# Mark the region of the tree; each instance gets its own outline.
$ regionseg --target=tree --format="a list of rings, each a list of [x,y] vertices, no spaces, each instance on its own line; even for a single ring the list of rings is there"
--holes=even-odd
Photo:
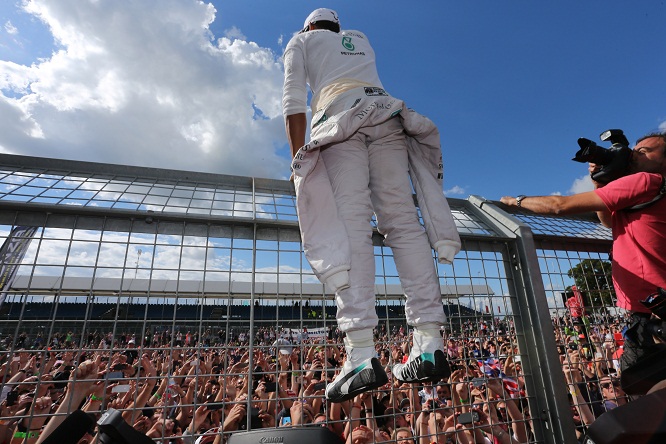
[[[611,262],[599,259],[584,259],[579,264],[572,268],[567,273],[568,276],[574,279],[576,285],[583,295],[584,306],[596,308],[613,306],[615,302],[615,294],[611,276]],[[571,287],[567,287],[567,292],[571,292]]]

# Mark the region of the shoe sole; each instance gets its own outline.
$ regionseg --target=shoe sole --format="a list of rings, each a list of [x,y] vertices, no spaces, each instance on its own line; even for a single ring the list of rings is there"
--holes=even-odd
[[[365,370],[362,371],[355,377],[361,381],[361,385],[356,387],[348,393],[337,396],[331,397],[327,395],[326,399],[333,403],[338,403],[346,401],[364,392],[378,388],[388,383],[388,378],[384,370],[379,361],[375,358],[371,359],[372,372]]]

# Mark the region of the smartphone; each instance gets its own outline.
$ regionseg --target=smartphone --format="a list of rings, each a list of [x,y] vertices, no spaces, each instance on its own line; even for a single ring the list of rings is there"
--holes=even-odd
[[[475,388],[476,387],[482,387],[486,382],[485,378],[473,378],[472,382]]]
[[[212,402],[206,404],[206,408],[211,411],[215,411],[224,408],[224,403],[222,402]]]
[[[428,399],[424,404],[424,409],[431,410],[433,411],[439,408],[440,406],[440,404],[438,400],[434,399]]]
[[[68,383],[71,371],[58,371],[53,377],[53,384],[55,389],[60,389],[65,387]]]
[[[112,393],[125,393],[129,392],[130,388],[130,385],[126,385],[118,385],[113,387],[112,389]]]
[[[286,424],[291,423],[291,417],[285,416],[283,416],[280,424],[281,426],[285,426]]]
[[[7,408],[13,406],[16,402],[19,396],[19,392],[16,390],[12,390],[7,394],[6,401]]]
[[[122,371],[114,371],[106,374],[106,379],[109,380],[114,380],[123,379],[124,377],[124,375]]]
[[[13,362],[18,362],[20,361],[20,357],[19,356],[15,356],[13,359]]]
[[[458,416],[457,421],[460,424],[469,424],[474,423],[479,421],[479,417],[478,412],[473,411],[471,412],[467,412],[463,413]]]
[[[200,360],[196,359],[192,361],[191,365],[195,367],[198,367],[199,365],[199,361]]]
[[[313,388],[314,391],[319,391],[325,389],[327,384],[324,380],[323,382],[316,383]]]
[[[266,388],[266,392],[274,392],[277,390],[277,386],[276,382],[272,381],[265,381],[264,384]]]
[[[255,407],[251,407],[249,412],[248,413],[250,416],[250,428],[253,429],[258,429],[263,427],[262,422],[259,416],[259,411],[260,410]],[[241,427],[239,428],[244,429],[246,426],[245,421],[241,421]]]

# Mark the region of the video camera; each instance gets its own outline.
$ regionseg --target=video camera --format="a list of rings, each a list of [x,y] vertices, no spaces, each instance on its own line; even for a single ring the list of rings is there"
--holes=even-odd
[[[588,162],[603,166],[600,170],[592,174],[591,178],[596,181],[601,183],[606,184],[627,174],[632,155],[632,151],[629,147],[629,142],[621,129],[611,129],[601,133],[600,138],[603,141],[610,141],[612,144],[610,148],[604,148],[599,146],[589,139],[583,138],[578,139],[579,149],[572,160],[583,163]]]
[[[640,395],[644,394],[660,381],[666,378],[666,289],[658,288],[658,290],[640,302],[658,318],[653,317],[645,322],[642,333],[640,325],[635,324],[627,329],[624,334],[627,340],[640,343],[646,348],[645,355],[638,360],[630,367],[623,370],[621,377],[622,386],[625,392],[630,395]],[[654,336],[663,342],[661,343],[652,341]]]
[[[123,418],[121,412],[114,409],[108,409],[97,422],[98,427],[99,443],[104,444],[154,444],[153,440],[146,435],[138,431],[128,424]]]
[[[641,302],[654,314],[660,318],[658,319],[652,319],[648,321],[647,328],[652,335],[659,338],[664,341],[666,341],[666,289],[659,288],[657,292],[648,296],[648,298]]]
[[[666,343],[655,343],[648,354],[639,359],[636,363],[622,372],[621,379],[621,387],[628,395],[645,395],[630,403],[611,410],[600,416],[589,428],[585,444],[657,443],[666,442],[666,416],[662,415],[666,407],[666,389],[663,388],[652,392],[654,386],[666,378]],[[645,325],[645,333],[666,342],[665,328],[666,324],[666,289],[660,288],[641,302],[659,319],[651,318]],[[627,331],[627,341],[632,339]]]

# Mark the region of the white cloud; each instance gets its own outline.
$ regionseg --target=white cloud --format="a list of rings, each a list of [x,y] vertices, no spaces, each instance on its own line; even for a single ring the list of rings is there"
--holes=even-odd
[[[232,39],[247,40],[247,37],[242,33],[240,29],[235,26],[233,26],[233,27],[225,31],[225,36],[230,39]]]
[[[450,190],[445,190],[444,193],[446,196],[465,195],[466,193],[464,188],[457,185],[456,185],[449,189]]]
[[[5,31],[9,34],[12,35],[16,35],[18,34],[18,30],[9,20],[5,23],[4,27]]]
[[[666,131],[666,121],[662,122],[659,126],[659,130],[662,131]]]
[[[3,117],[0,127],[0,150],[20,154],[267,177],[288,177],[289,159],[276,151],[286,142],[281,111],[282,69],[278,55],[246,39],[239,28],[231,27],[224,37],[216,40],[209,28],[217,16],[213,5],[194,0],[163,0],[156,2],[129,0],[122,2],[73,2],[66,0],[25,0],[21,8],[43,22],[51,32],[58,46],[51,56],[30,66],[20,65],[8,60],[0,60],[0,107]]]
[[[594,186],[589,175],[586,175],[579,178],[575,179],[569,191],[570,194],[576,194],[580,193],[594,190]]]

